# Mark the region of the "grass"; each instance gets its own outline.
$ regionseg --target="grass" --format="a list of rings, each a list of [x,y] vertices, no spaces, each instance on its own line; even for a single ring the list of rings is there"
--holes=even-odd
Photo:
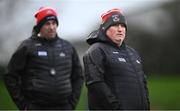
[[[151,109],[169,110],[180,109],[180,76],[153,76],[149,78],[149,83],[148,83],[150,99],[151,105]]]
[[[149,93],[151,105],[151,109],[158,110],[169,110],[180,109],[180,76],[150,76],[148,79],[148,83]],[[7,110],[17,109],[15,105],[12,101],[3,83],[0,80],[0,110],[4,109],[5,110],[9,109]],[[77,110],[86,110],[87,108],[87,90],[85,86],[86,85],[84,85],[78,105],[76,109]]]
[[[81,96],[78,104],[76,110],[81,110],[88,109],[87,104],[87,87],[86,89],[85,84],[82,89]]]
[[[12,101],[11,97],[10,97],[8,92],[2,81],[0,81],[0,110],[8,110],[6,109],[11,110],[15,110],[18,108],[16,106]]]

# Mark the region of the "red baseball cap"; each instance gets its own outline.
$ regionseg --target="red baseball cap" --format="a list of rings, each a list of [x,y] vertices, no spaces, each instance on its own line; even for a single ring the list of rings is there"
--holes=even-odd
[[[50,7],[41,7],[34,15],[34,16],[36,19],[36,24],[35,29],[38,34],[40,30],[43,25],[49,20],[55,20],[58,26],[58,23],[57,14],[54,8]]]
[[[57,16],[57,14],[54,8],[50,7],[42,7],[35,13],[34,17],[35,15],[37,25],[39,23],[40,23],[41,20],[46,17],[51,15],[52,16],[58,17]]]
[[[118,14],[122,14],[123,16],[123,11],[117,8],[112,8],[114,9],[109,10],[101,15],[102,21],[102,23],[106,22],[107,18],[111,16],[113,15],[111,14],[117,13]]]
[[[101,15],[103,30],[106,31],[109,27],[118,23],[126,25],[125,26],[127,31],[127,22],[122,10],[117,8],[112,8],[114,9],[109,10]]]

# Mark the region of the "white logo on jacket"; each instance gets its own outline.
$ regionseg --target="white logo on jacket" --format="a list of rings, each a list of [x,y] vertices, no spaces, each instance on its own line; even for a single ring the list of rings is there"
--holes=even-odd
[[[40,43],[36,43],[35,45],[36,47],[41,46],[43,45]]]
[[[38,56],[47,56],[47,52],[45,51],[38,51]]]
[[[58,55],[61,57],[65,57],[66,56],[64,52],[62,52]]]
[[[125,62],[127,61],[123,58],[119,58],[117,59],[121,62]]]
[[[119,54],[119,52],[117,51],[113,51],[113,54]]]
[[[136,60],[136,63],[140,64],[141,62],[138,60]]]

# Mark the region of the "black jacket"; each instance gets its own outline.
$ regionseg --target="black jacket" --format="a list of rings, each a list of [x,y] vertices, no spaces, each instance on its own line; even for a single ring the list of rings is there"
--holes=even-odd
[[[71,104],[73,109],[75,108],[79,99],[81,89],[83,82],[82,73],[82,69],[75,48],[68,42],[58,37],[51,40],[47,40],[34,35],[28,39],[23,41],[13,55],[8,65],[8,71],[5,77],[5,82],[10,94],[15,102],[19,109],[23,109],[30,104],[50,105],[67,104]]]
[[[142,69],[141,62],[141,60],[139,56],[136,51],[128,46],[124,43],[119,47],[106,37],[103,31],[99,30],[97,30],[90,34],[90,38],[86,40],[91,46],[85,54],[83,58],[84,63],[85,67],[85,78],[88,89],[88,95],[89,109],[145,109],[149,109],[148,88],[147,90],[145,75]]]

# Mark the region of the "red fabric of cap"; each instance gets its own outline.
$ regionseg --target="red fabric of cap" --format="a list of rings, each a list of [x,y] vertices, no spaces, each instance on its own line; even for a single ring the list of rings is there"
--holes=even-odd
[[[40,23],[41,20],[45,17],[50,15],[57,16],[57,14],[55,10],[56,9],[54,9],[50,7],[43,7],[41,8],[36,12],[34,16],[36,17],[36,22],[37,24]]]
[[[123,15],[123,11],[117,8],[113,8],[115,9],[112,9],[106,12],[101,15],[102,21],[102,23],[106,22],[107,18],[111,16],[112,16],[113,13],[118,13]]]

